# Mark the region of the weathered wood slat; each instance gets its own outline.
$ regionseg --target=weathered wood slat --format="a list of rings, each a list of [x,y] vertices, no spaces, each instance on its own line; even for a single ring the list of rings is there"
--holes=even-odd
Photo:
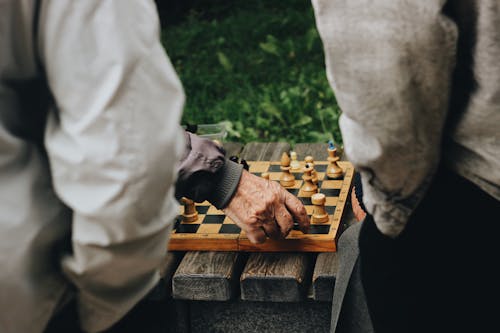
[[[331,301],[332,299],[335,282],[338,269],[338,265],[337,252],[331,253],[322,253],[318,254],[313,274],[312,289],[312,296],[315,301]],[[354,223],[357,223],[354,217],[350,203],[350,197],[345,208],[346,211],[343,218],[343,230]]]
[[[288,302],[295,302],[304,300],[307,292],[308,283],[306,281],[311,278],[313,255],[309,253],[257,253],[250,256],[242,274],[240,283],[241,287],[241,299],[249,301]]]
[[[336,260],[336,253],[319,253],[315,259],[313,276],[310,282],[312,294],[312,298],[317,301],[326,301],[331,300],[333,293],[333,288],[337,271]],[[314,160],[326,160],[328,156],[327,148],[327,144],[319,143],[314,144],[303,143],[295,145],[294,150],[297,154],[298,159],[303,160],[307,155],[312,156]]]
[[[175,299],[203,300],[226,301],[232,299],[239,293],[238,286],[239,277],[244,261],[244,255],[236,252],[205,252],[191,251],[186,253],[173,278],[172,295]],[[228,157],[232,155],[239,155],[244,145],[237,143],[223,143],[225,150]]]
[[[240,280],[241,296],[242,300],[257,301],[296,302],[306,299],[307,290],[311,284],[312,266],[314,262],[315,254],[309,253],[293,253],[257,253],[251,254],[244,269]],[[274,156],[271,160],[279,161],[284,150],[290,152],[289,144],[282,144],[274,148],[269,144]],[[310,149],[309,145],[301,147],[300,145],[294,148],[300,159],[302,154]],[[251,150],[252,146],[247,145],[244,150]],[[262,159],[268,159],[266,156]]]
[[[332,299],[335,282],[338,269],[338,260],[337,253],[322,253],[318,254],[315,265],[314,270],[312,281],[312,296],[314,300],[319,301],[331,301]]]
[[[319,253],[316,259],[312,280],[312,298],[316,301],[331,301],[338,268],[338,264],[337,253]],[[295,148],[299,159],[303,159],[305,156],[310,155],[316,160],[324,160],[328,156],[327,149],[327,144],[307,144],[306,143],[296,145]],[[345,213],[343,219],[343,224],[348,225],[354,223],[354,219],[349,201],[348,199],[345,209]]]
[[[244,147],[244,145],[240,143],[234,142],[225,142],[224,141],[223,146],[226,151],[226,157],[228,157],[228,158],[233,155],[237,155],[241,153],[241,152]]]
[[[241,158],[250,161],[280,161],[282,153],[285,151],[289,151],[290,147],[289,143],[283,142],[273,142],[269,143],[255,142],[246,144],[241,154]]]
[[[208,251],[206,252],[189,252],[189,256],[186,256],[179,266],[174,276],[173,291],[174,298],[178,299],[201,300],[226,301],[231,299],[238,290],[238,278],[241,272],[242,262],[244,256],[235,252],[218,252]]]
[[[312,270],[314,266],[316,255],[311,253],[261,253],[257,254],[251,254],[243,271],[240,282],[241,290],[241,297],[243,300],[262,301],[284,301],[295,302],[303,300],[307,298],[308,288],[311,286]],[[303,160],[307,155],[311,155],[315,160],[324,160],[328,157],[327,144],[296,144],[293,149],[297,154],[298,160]],[[281,157],[282,151],[276,152],[278,160]],[[320,287],[322,279],[318,281]]]

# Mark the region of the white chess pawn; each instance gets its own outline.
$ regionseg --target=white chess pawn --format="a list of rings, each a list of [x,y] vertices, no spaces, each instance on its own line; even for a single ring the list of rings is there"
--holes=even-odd
[[[310,165],[312,168],[312,174],[311,172],[312,178],[312,182],[317,185],[319,180],[318,179],[318,175],[315,169],[314,168],[314,160],[312,156],[306,156],[305,159],[305,163]]]
[[[329,221],[329,216],[325,209],[326,196],[322,193],[316,193],[311,196],[311,201],[314,206],[314,210],[311,218],[311,222],[314,223],[325,223]]]
[[[337,150],[335,146],[334,146],[332,142],[329,142],[328,152],[328,156],[327,159],[329,163],[326,172],[328,178],[331,179],[337,179],[343,176],[343,169],[338,165],[338,161],[340,160],[339,156],[337,156]]]
[[[295,177],[290,171],[291,167],[290,164],[291,162],[289,157],[287,153],[283,152],[281,160],[281,164],[280,168],[282,172],[280,176],[280,184],[285,187],[290,187],[294,186],[295,182]]]
[[[290,155],[291,159],[290,166],[292,170],[299,170],[301,169],[300,164],[300,162],[298,161],[296,152],[292,151],[291,150]]]

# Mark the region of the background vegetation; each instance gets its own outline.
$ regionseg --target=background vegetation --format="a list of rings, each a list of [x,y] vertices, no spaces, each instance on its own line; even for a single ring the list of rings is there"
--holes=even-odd
[[[331,139],[340,144],[342,140],[338,126],[339,108],[326,78],[321,40],[316,29],[310,0],[271,1],[267,0],[198,0],[187,3],[161,8],[162,26],[162,41],[182,81],[187,98],[183,119],[184,124],[203,124],[227,121],[229,133],[227,140],[245,143],[252,141],[286,141],[292,144],[299,142],[325,142]]]

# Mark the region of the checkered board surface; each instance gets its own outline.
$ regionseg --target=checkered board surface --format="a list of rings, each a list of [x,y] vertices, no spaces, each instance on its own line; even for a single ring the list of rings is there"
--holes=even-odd
[[[182,221],[183,206],[180,207],[180,214],[177,219],[169,243],[169,250],[188,251],[238,251],[261,252],[336,252],[336,240],[340,234],[341,220],[352,183],[354,169],[351,163],[347,161],[339,161],[338,165],[344,170],[343,176],[337,179],[328,179],[325,172],[328,165],[328,161],[314,161],[314,168],[317,172],[319,193],[325,193],[326,199],[325,208],[330,217],[329,221],[325,223],[311,224],[309,233],[303,234],[296,225],[286,239],[280,240],[268,239],[264,244],[252,244],[241,229],[222,211],[217,209],[208,202],[197,203],[196,208],[199,214],[196,222],[186,222]],[[250,172],[258,176],[265,172],[269,173],[271,181],[279,181],[281,173],[280,162],[258,161],[248,161]],[[303,203],[309,216],[314,212],[310,197],[303,196],[300,189],[303,184],[301,167],[298,171],[291,170],[295,177],[295,186],[286,189],[291,193],[299,198]]]

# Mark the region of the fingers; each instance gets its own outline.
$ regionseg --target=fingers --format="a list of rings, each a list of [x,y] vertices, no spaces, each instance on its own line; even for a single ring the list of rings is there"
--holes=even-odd
[[[282,231],[276,222],[275,222],[273,218],[272,220],[263,221],[262,229],[263,229],[266,235],[270,238],[274,239],[278,239],[286,237],[287,232],[283,237],[282,232]]]
[[[310,220],[308,216],[305,208],[301,201],[296,197],[288,192],[285,192],[285,205],[291,215],[292,220],[298,223],[300,230],[304,233],[308,233],[310,225]]]
[[[278,229],[279,235],[277,235],[281,238],[285,238],[293,228],[293,220],[292,216],[286,209],[282,208],[277,211],[275,216],[276,222],[279,227],[279,231]]]
[[[309,219],[302,202],[277,183],[256,176],[244,171],[234,195],[227,207],[222,210],[244,231],[245,231],[249,240],[253,243],[261,243],[265,241],[267,237],[274,239],[282,239],[286,237],[292,229],[295,220],[303,232],[307,232],[309,227]]]
[[[267,238],[266,232],[265,232],[263,228],[252,228],[245,231],[247,237],[250,241],[251,242],[255,244],[260,244],[265,242]]]

